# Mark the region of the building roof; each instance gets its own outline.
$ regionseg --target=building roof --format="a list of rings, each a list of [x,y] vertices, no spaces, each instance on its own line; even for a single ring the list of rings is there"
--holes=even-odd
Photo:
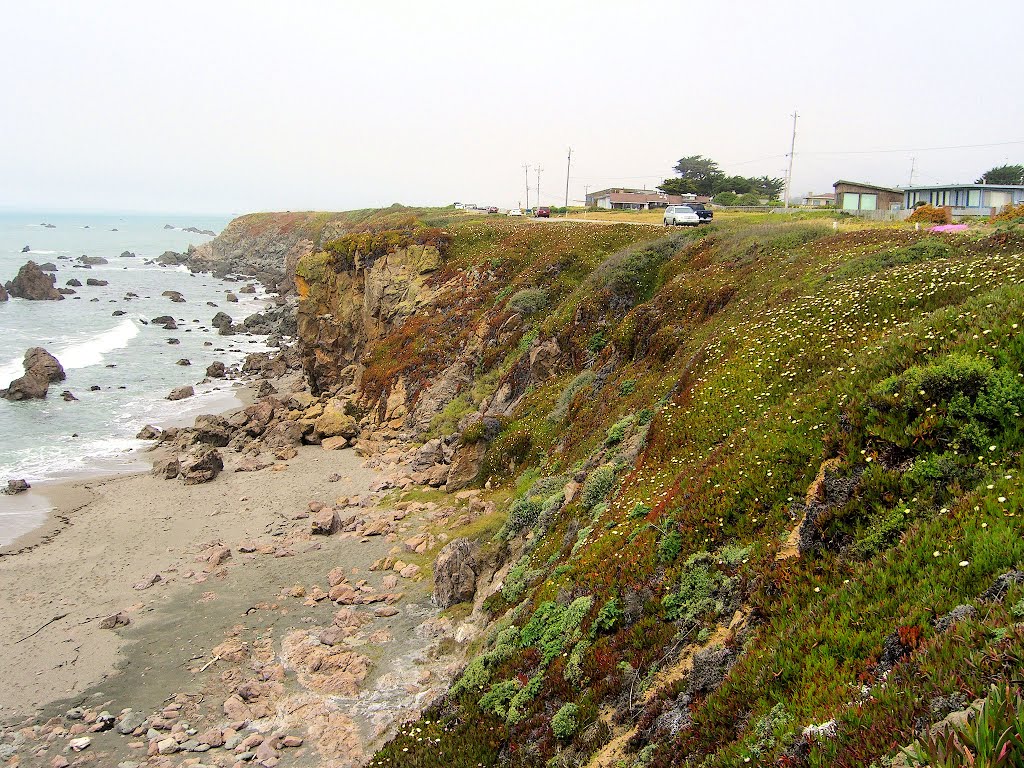
[[[836,196],[835,193],[821,193],[813,194],[814,193],[805,195],[805,199],[827,199],[834,200]]]
[[[905,191],[920,191],[939,190],[962,189],[1014,190],[1024,190],[1024,185],[981,184],[961,183],[955,184],[920,186],[908,186]]]
[[[601,197],[609,197],[612,203],[635,203],[656,202],[679,203],[683,202],[681,196],[655,192],[612,192],[606,195],[601,195]]]
[[[833,187],[836,187],[841,184],[860,187],[897,194],[903,194],[904,190],[900,188],[893,188],[855,181],[844,180],[840,179],[834,183]]]
[[[656,190],[642,189],[623,187],[612,187],[588,193],[588,197],[604,197],[614,193],[660,194]]]

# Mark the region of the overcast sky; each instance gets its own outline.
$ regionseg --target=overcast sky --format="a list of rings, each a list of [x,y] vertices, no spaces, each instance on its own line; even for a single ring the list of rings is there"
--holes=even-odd
[[[569,197],[610,185],[654,186],[684,154],[713,157],[730,174],[784,176],[794,108],[799,111],[793,193],[829,191],[836,178],[905,185],[916,156],[916,184],[970,181],[994,164],[1024,162],[1024,112],[1020,68],[1024,3],[996,0],[974,5],[957,2],[659,2],[359,2],[61,2],[0,0],[0,91],[5,109],[0,125],[0,207],[237,213],[253,210],[343,209],[392,204],[526,204],[523,164],[541,166],[541,199],[555,205],[565,197],[567,147],[573,147]],[[927,148],[998,143],[1003,145],[938,151]]]

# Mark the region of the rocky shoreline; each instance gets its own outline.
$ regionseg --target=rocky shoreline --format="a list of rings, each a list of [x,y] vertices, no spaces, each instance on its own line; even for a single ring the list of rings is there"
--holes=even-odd
[[[298,347],[276,339],[277,352],[250,354],[239,367],[206,372],[213,377],[246,380],[254,401],[233,413],[201,415],[191,427],[142,430],[138,437],[152,441],[152,473],[75,484],[70,505],[57,490],[56,528],[0,558],[0,592],[11,597],[15,610],[1,631],[0,675],[12,682],[0,698],[0,757],[24,766],[115,765],[126,766],[359,765],[402,724],[444,693],[468,645],[482,629],[478,613],[443,615],[439,611],[500,586],[499,563],[481,563],[475,545],[454,533],[495,510],[459,476],[453,440],[435,439],[419,446],[401,425],[400,405],[390,405],[387,424],[358,406],[353,383],[313,394]],[[283,305],[244,324],[252,332],[286,331],[295,325],[292,306]]]

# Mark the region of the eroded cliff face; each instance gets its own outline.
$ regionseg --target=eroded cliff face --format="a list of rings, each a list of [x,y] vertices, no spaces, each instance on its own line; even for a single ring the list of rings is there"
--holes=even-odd
[[[365,257],[357,252],[350,266],[340,269],[335,267],[327,253],[307,253],[300,262],[294,280],[299,299],[298,324],[304,367],[314,392],[319,393],[358,382],[361,357],[369,343],[380,339],[429,302],[435,293],[427,278],[440,267],[440,253],[435,246],[413,244],[377,257]]]
[[[189,262],[194,268],[220,275],[235,273],[254,275],[270,288],[289,294],[293,289],[295,269],[300,259],[314,252],[322,243],[341,236],[347,232],[352,223],[351,215],[342,213],[296,212],[250,214],[235,219],[213,240],[192,250],[189,255]]]

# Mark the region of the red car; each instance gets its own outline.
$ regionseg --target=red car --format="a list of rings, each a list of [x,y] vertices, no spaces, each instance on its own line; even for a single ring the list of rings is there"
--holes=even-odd
[[[535,213],[535,217],[550,218],[550,208],[548,207],[542,206],[537,208]]]

